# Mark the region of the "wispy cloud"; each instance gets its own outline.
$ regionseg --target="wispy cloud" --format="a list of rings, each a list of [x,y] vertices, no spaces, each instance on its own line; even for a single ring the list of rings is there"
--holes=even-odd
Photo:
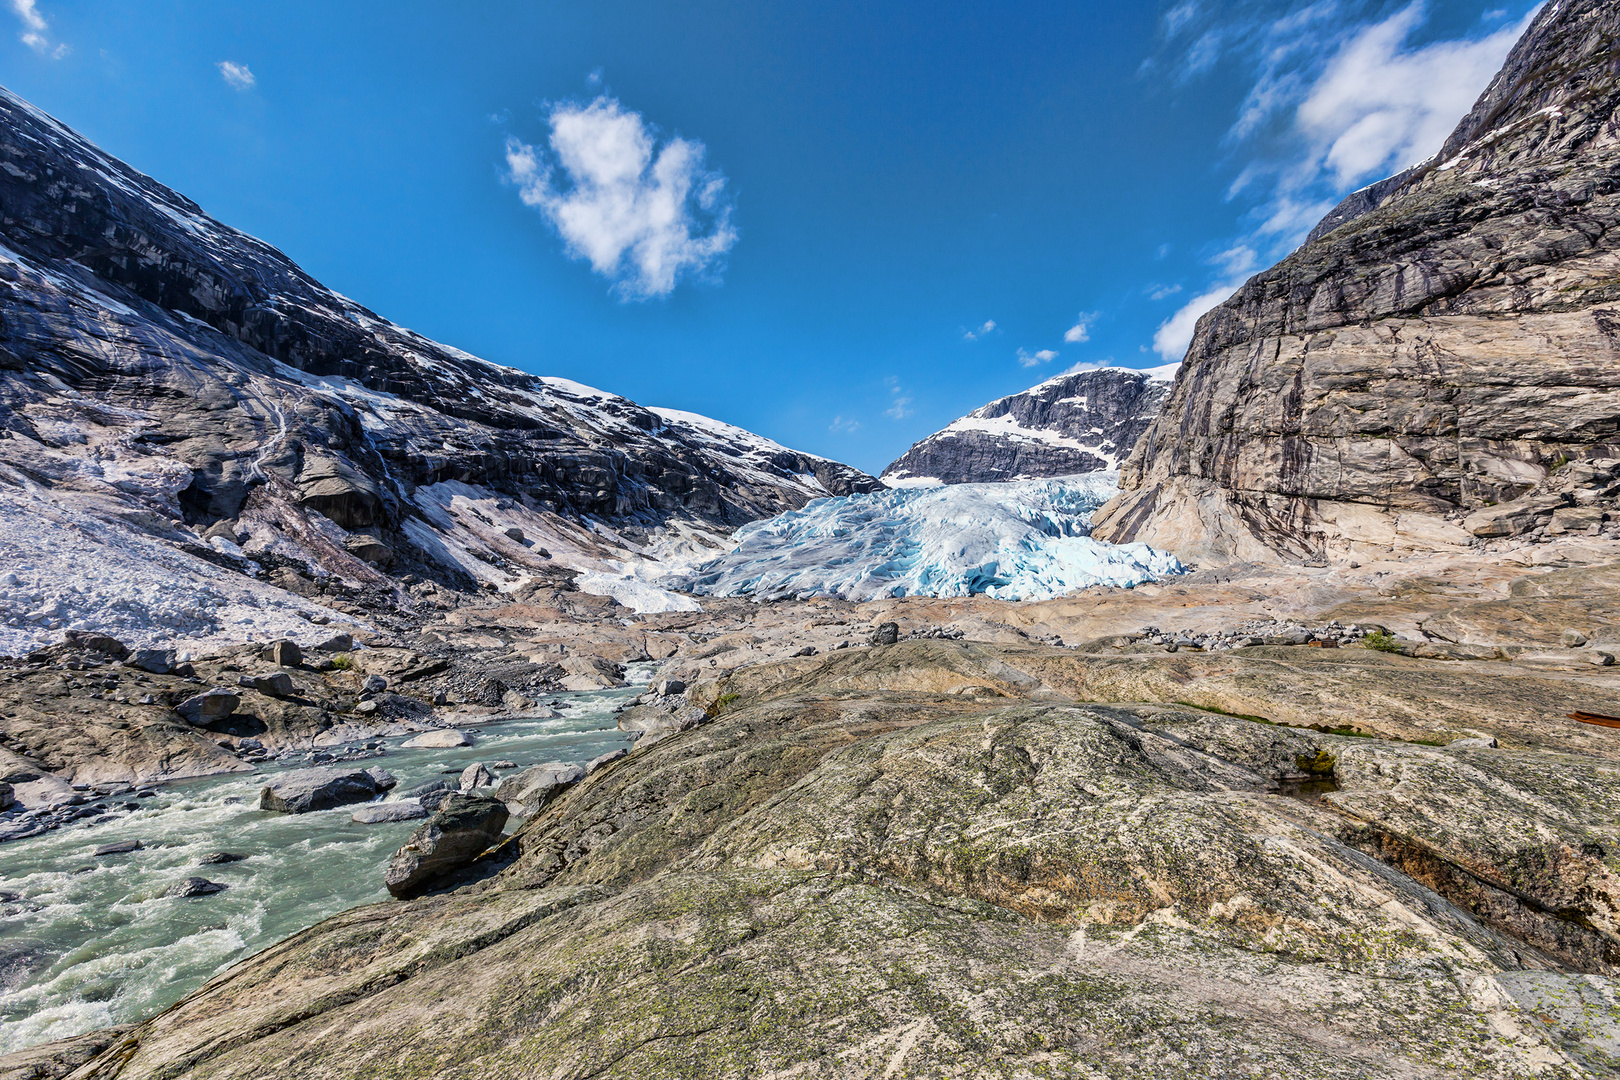
[[[9,6],[20,22],[22,27],[18,39],[36,52],[54,59],[60,59],[71,52],[71,47],[65,44],[57,44],[53,50],[47,33],[49,24],[37,8],[37,0],[9,0]]]
[[[1050,349],[1044,349],[1031,353],[1022,348],[1018,348],[1016,355],[1021,366],[1027,368],[1038,366],[1054,360],[1058,355],[1057,351]]]
[[[1218,254],[1210,262],[1220,271],[1220,281],[1187,302],[1157,328],[1153,340],[1153,349],[1167,362],[1180,361],[1191,341],[1198,319],[1230,296],[1256,267],[1259,260],[1256,252],[1246,245],[1237,245]]]
[[[508,174],[525,204],[540,211],[562,238],[571,256],[589,261],[594,271],[611,280],[622,298],[639,300],[669,295],[682,277],[714,274],[737,238],[724,176],[705,167],[703,143],[678,137],[662,140],[639,113],[624,108],[617,100],[602,94],[588,104],[566,103],[551,106],[549,151],[511,137],[505,145]]]
[[[251,89],[256,85],[256,78],[247,65],[228,61],[219,61],[217,66],[225,82],[235,90],[244,91]]]
[[[1077,318],[1076,323],[1064,332],[1063,341],[1070,344],[1083,343],[1090,340],[1090,326],[1096,319],[1096,313],[1081,313]]]
[[[1152,285],[1147,290],[1147,294],[1153,301],[1159,301],[1181,292],[1183,287],[1181,284],[1171,284],[1169,285]]]
[[[914,400],[909,391],[903,387],[896,376],[890,376],[885,378],[884,382],[890,393],[891,401],[890,407],[884,411],[886,415],[895,420],[903,420],[915,413],[911,407]]]
[[[963,331],[964,340],[975,341],[996,331],[997,324],[992,320],[987,320],[976,328]]]
[[[859,421],[839,415],[830,422],[828,430],[833,433],[851,434],[859,430],[862,426]]]

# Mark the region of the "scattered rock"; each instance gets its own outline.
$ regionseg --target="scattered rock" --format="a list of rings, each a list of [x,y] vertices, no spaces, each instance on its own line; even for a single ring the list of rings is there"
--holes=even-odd
[[[313,647],[319,651],[348,653],[353,650],[354,644],[352,636],[347,633],[338,633]]]
[[[1574,648],[1584,646],[1588,643],[1588,636],[1577,629],[1567,628],[1562,631],[1560,641],[1563,646]]]
[[[491,770],[485,765],[480,763],[467,766],[460,775],[459,787],[462,792],[471,791],[477,788],[495,785],[497,779]]]
[[[365,770],[372,779],[378,791],[388,791],[397,786],[397,778],[385,769],[373,765]]]
[[[285,698],[293,696],[297,690],[290,676],[284,672],[276,672],[271,674],[254,676],[250,680],[254,689],[268,696],[279,698]]]
[[[520,544],[525,541],[525,534],[521,528],[513,527],[509,527],[504,530],[504,535],[510,539]]]
[[[116,660],[124,660],[130,656],[130,649],[115,638],[102,634],[71,631],[67,634],[67,640],[79,648],[109,656]]]
[[[140,840],[133,839],[101,845],[93,851],[93,857],[130,853],[142,849],[143,845]]]
[[[688,685],[682,680],[674,678],[666,678],[658,681],[652,687],[653,693],[662,697],[674,696],[684,694]]]
[[[545,805],[560,789],[581,779],[586,775],[587,769],[578,765],[559,762],[552,762],[531,767],[501,781],[495,792],[495,796],[521,813],[533,814]]]
[[[453,748],[473,745],[473,740],[465,733],[458,729],[443,729],[423,733],[406,740],[401,746],[408,748]]]
[[[810,657],[817,654],[817,650],[815,646],[804,646],[792,654],[793,657]]]
[[[385,873],[384,884],[395,897],[409,897],[431,880],[470,863],[501,837],[509,812],[501,800],[459,793],[448,795],[433,814],[394,855]]]
[[[374,700],[368,700],[357,703],[355,710],[358,714],[368,716],[375,714],[380,708],[379,704]]]
[[[413,801],[396,801],[367,805],[356,810],[351,816],[352,821],[362,824],[372,824],[412,820],[428,817],[428,812],[420,803]]]
[[[585,769],[587,776],[600,767],[628,755],[628,748],[621,747],[592,759],[586,764]]]
[[[14,805],[16,801],[13,785],[9,783],[0,782],[0,811],[8,809]]]
[[[175,709],[188,722],[197,726],[204,726],[213,721],[225,718],[235,712],[240,703],[239,695],[230,689],[220,687],[212,689],[181,702]]]
[[[214,865],[232,863],[245,860],[247,856],[240,854],[223,851],[217,851],[206,854],[198,861],[198,865]]]
[[[199,877],[189,877],[171,887],[163,894],[167,897],[182,898],[198,897],[215,894],[224,891],[228,888],[226,884],[215,882]]]
[[[885,622],[878,625],[871,634],[869,640],[872,645],[891,645],[898,642],[899,632],[898,624],[894,622]]]
[[[144,648],[133,652],[125,662],[129,666],[154,674],[165,675],[172,671],[176,662],[176,651],[172,649]]]
[[[280,639],[269,644],[266,650],[266,659],[279,666],[288,667],[298,667],[302,662],[302,651],[296,643],[287,639]]]
[[[329,767],[291,771],[275,778],[261,790],[260,809],[286,813],[303,813],[327,809],[350,803],[369,800],[379,792],[374,777],[365,771]]]

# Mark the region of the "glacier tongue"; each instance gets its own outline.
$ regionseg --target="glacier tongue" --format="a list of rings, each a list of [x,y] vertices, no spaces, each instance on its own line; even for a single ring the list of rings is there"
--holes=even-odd
[[[678,587],[702,595],[775,598],[833,596],[856,601],[911,595],[951,597],[981,594],[1008,600],[1044,600],[1091,586],[1131,586],[1185,570],[1174,556],[1139,543],[1117,546],[1089,538],[1090,514],[1117,491],[1117,473],[1093,473],[1082,476],[1044,480],[900,489],[813,501],[803,508],[745,526],[734,535],[734,549],[691,570]]]

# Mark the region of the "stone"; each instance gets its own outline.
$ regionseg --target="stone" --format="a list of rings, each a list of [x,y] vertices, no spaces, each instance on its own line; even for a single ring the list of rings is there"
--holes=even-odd
[[[117,660],[126,660],[130,655],[130,649],[118,640],[105,634],[90,633],[79,631],[70,631],[66,636],[68,641],[79,648],[103,654]]]
[[[332,636],[314,646],[317,651],[345,653],[352,651],[354,647],[353,637],[347,633],[340,633]]]
[[[440,779],[427,782],[407,790],[400,794],[400,798],[419,800],[431,794],[438,792],[446,793],[458,790],[455,785],[446,780]]]
[[[178,898],[188,898],[212,895],[224,891],[228,888],[226,884],[215,882],[199,877],[189,877],[172,886],[163,894],[167,897]]]
[[[441,804],[453,794],[459,794],[458,790],[447,785],[445,788],[426,792],[417,798],[420,805],[430,812],[437,810]]]
[[[0,811],[9,809],[16,804],[15,790],[11,783],[4,782],[0,782]]]
[[[491,770],[485,765],[480,762],[466,767],[460,775],[459,786],[461,791],[471,791],[477,788],[495,785],[497,779]]]
[[[793,658],[806,657],[810,657],[816,655],[817,651],[816,647],[807,645],[792,653]]]
[[[657,681],[653,686],[653,692],[660,697],[677,696],[685,693],[687,685],[683,680],[676,678],[665,678]]]
[[[296,667],[302,664],[302,650],[296,643],[288,639],[280,639],[269,644],[266,649],[265,656],[268,661],[279,666],[288,667]]]
[[[1447,745],[1454,748],[1498,748],[1498,741],[1492,737],[1468,737],[1450,741]]]
[[[362,716],[371,716],[378,712],[380,707],[378,702],[374,700],[366,700],[358,703],[355,708],[355,711]]]
[[[590,760],[585,767],[587,775],[594,772],[603,766],[627,756],[629,748],[622,747],[610,751]]]
[[[565,787],[585,777],[587,769],[575,764],[551,762],[530,767],[501,781],[495,790],[495,797],[524,814],[533,814],[539,810]]]
[[[397,779],[393,774],[378,766],[371,766],[364,771],[371,777],[378,791],[387,791],[393,789],[398,783]]]
[[[875,627],[869,639],[871,645],[893,645],[898,641],[899,633],[898,624],[893,622],[884,622]]]
[[[1578,630],[1571,628],[1565,628],[1560,635],[1560,643],[1566,647],[1574,648],[1584,646],[1588,643],[1587,635]]]
[[[297,689],[290,676],[284,672],[277,672],[272,674],[253,676],[251,682],[254,689],[268,696],[279,698],[286,698],[291,697],[296,693]]]
[[[198,860],[198,865],[215,865],[232,863],[245,860],[247,856],[241,854],[222,851],[217,851],[206,854]]]
[[[362,824],[373,824],[413,820],[428,817],[428,812],[420,803],[413,801],[394,801],[367,805],[355,811],[351,816],[352,821]]]
[[[240,703],[240,696],[231,689],[217,687],[183,701],[174,708],[187,722],[197,726],[205,726],[217,720],[223,719],[235,712]]]
[[[1597,666],[1613,666],[1616,661],[1614,654],[1606,651],[1594,650],[1589,654],[1587,658],[1590,663]]]
[[[512,690],[508,690],[502,696],[501,706],[508,711],[513,712],[525,711],[533,706],[534,702],[519,692]]]
[[[404,748],[455,748],[473,745],[473,740],[464,732],[458,729],[441,729],[422,733],[410,738],[401,744]]]
[[[393,896],[403,898],[413,895],[436,878],[467,865],[500,839],[510,812],[500,800],[474,795],[457,793],[448,795],[430,817],[393,856],[385,872],[384,884]]]
[[[350,803],[370,800],[379,792],[374,777],[364,770],[347,770],[340,767],[321,767],[293,771],[277,776],[261,789],[259,808],[282,813],[304,813],[328,809]]]
[[[142,849],[143,845],[141,841],[136,839],[120,841],[99,846],[93,852],[93,857],[98,857],[110,855],[131,853]]]
[[[154,674],[167,675],[174,669],[176,662],[176,649],[143,648],[134,651],[126,662],[128,666]]]
[[[525,540],[525,534],[521,528],[514,527],[510,527],[503,530],[504,535],[515,542],[522,544]]]

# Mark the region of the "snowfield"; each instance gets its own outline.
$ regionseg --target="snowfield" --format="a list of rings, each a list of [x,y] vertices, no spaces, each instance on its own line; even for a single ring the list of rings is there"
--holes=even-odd
[[[1117,473],[1093,473],[1077,477],[1007,483],[901,488],[870,494],[816,500],[801,509],[743,527],[735,534],[733,551],[695,567],[682,581],[666,583],[698,595],[751,596],[760,599],[830,596],[856,601],[914,595],[950,597],[980,594],[1007,600],[1043,600],[1093,586],[1132,586],[1185,570],[1173,555],[1139,544],[1116,546],[1089,538],[1090,515],[1117,491]]]

